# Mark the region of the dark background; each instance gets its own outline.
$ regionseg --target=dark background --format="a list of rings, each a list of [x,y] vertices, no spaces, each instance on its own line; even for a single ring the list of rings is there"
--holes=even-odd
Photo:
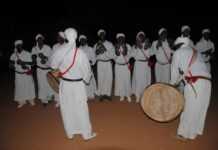
[[[180,30],[182,25],[189,25],[191,28],[191,37],[195,43],[201,38],[201,30],[204,28],[210,28],[212,32],[211,38],[216,45],[217,33],[216,28],[218,27],[216,10],[211,8],[209,10],[199,6],[194,8],[195,7],[136,7],[135,4],[115,5],[107,5],[107,2],[101,6],[92,7],[87,4],[83,8],[84,4],[76,4],[76,5],[64,2],[52,3],[48,5],[42,3],[38,3],[33,1],[28,4],[20,4],[22,3],[15,4],[6,11],[1,11],[1,23],[0,50],[3,55],[1,58],[1,63],[5,66],[11,53],[13,52],[14,40],[20,39],[24,40],[24,48],[30,51],[35,43],[34,39],[37,33],[41,33],[45,36],[47,44],[51,46],[55,43],[56,35],[58,31],[63,30],[68,27],[73,27],[77,29],[80,34],[86,34],[88,37],[90,45],[92,45],[96,42],[97,38],[96,32],[101,28],[104,28],[107,32],[107,38],[114,43],[115,36],[117,32],[122,32],[126,34],[127,40],[128,43],[133,44],[135,40],[135,35],[142,29],[151,40],[156,40],[158,31],[162,26],[168,29],[169,37],[176,39],[175,38],[180,35]],[[139,3],[138,6],[144,6]]]

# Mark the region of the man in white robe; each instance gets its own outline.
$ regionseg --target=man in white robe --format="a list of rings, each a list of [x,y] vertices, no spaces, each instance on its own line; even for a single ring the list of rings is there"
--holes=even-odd
[[[194,45],[194,43],[191,39],[191,30],[190,26],[186,25],[183,25],[181,28],[181,36],[177,38],[184,37],[185,37],[189,38],[190,42],[189,43],[191,48],[192,48],[196,47]]]
[[[104,100],[105,99],[111,100],[112,88],[113,73],[112,70],[112,64],[111,60],[115,57],[115,50],[113,44],[105,39],[106,35],[106,34],[105,30],[101,29],[100,29],[97,34],[98,34],[99,40],[95,45],[94,48],[96,56],[97,66],[97,95],[101,96],[100,97],[100,101]]]
[[[115,47],[115,51],[116,57],[114,58],[115,64],[115,90],[114,95],[116,96],[120,96],[120,101],[123,101],[125,97],[127,97],[127,101],[130,102],[131,102],[131,76],[130,78],[131,73],[129,61],[129,57],[131,49],[131,47],[125,40],[125,35],[122,33],[118,33],[116,36],[117,42]]]
[[[95,53],[92,47],[89,46],[87,42],[87,37],[84,35],[80,35],[79,38],[80,46],[79,48],[85,52],[89,60],[90,64],[90,66],[93,66],[96,62],[96,58]],[[86,87],[88,99],[93,99],[95,98],[96,90],[97,90],[96,87],[96,81],[93,73],[92,71],[92,75],[90,83],[86,85]]]
[[[195,47],[197,51],[199,51],[200,52],[202,56],[204,61],[207,65],[209,72],[211,72],[211,67],[210,60],[211,62],[211,57],[215,51],[215,47],[213,42],[210,39],[210,31],[209,29],[206,29],[202,30],[202,37],[198,43],[197,43]]]
[[[22,40],[19,40],[15,41],[15,49],[13,54],[11,55],[10,60],[10,67],[12,67],[14,69],[15,73],[15,82],[14,101],[18,102],[18,106],[16,107],[20,108],[27,103],[25,102],[27,101],[33,106],[35,105],[34,101],[35,95],[35,89],[32,75],[31,66],[33,64],[31,56],[31,54],[27,51],[22,49],[23,42]]]
[[[175,41],[177,41],[179,39],[184,37],[189,38],[189,45],[191,48],[195,48],[194,43],[191,39],[191,30],[190,26],[186,25],[183,25],[181,28],[181,36],[176,39]],[[184,91],[184,82],[180,82],[179,89],[183,94]]]
[[[170,71],[171,59],[173,51],[171,49],[168,42],[167,37],[167,30],[165,28],[161,28],[158,33],[159,37],[159,39],[153,42],[152,47],[152,48],[155,52],[155,54],[157,62],[155,67],[156,81],[157,82],[165,83],[169,83],[170,79]]]
[[[86,90],[84,82],[89,83],[91,76],[91,70],[90,66],[89,61],[85,53],[81,50],[76,48],[76,42],[77,34],[76,30],[72,28],[67,28],[64,33],[68,42],[58,50],[54,54],[51,59],[51,68],[60,70],[60,78],[61,76],[59,89],[60,103],[60,108],[66,134],[69,139],[73,138],[75,134],[81,134],[85,141],[93,138],[97,135],[92,132],[92,128],[89,117],[89,113],[87,101],[87,97]]]
[[[150,85],[151,81],[151,71],[150,67],[148,63],[150,56],[152,56],[154,54],[152,48],[151,50],[151,45],[149,39],[145,37],[145,33],[143,32],[139,32],[136,37],[136,46],[135,44],[132,48],[131,58],[132,56],[135,60],[134,68],[133,72],[132,83],[132,92],[136,97],[136,101],[138,104],[145,88]]]
[[[65,39],[66,41],[65,37],[64,32],[60,31],[59,33],[58,31],[57,39],[57,43],[53,45],[51,57],[50,55],[51,58],[52,56],[56,51],[57,50],[62,46],[65,44]],[[55,107],[59,107],[60,103],[59,105],[59,97],[58,93],[57,93],[54,91],[53,90],[54,95],[54,99],[56,102]]]
[[[36,64],[37,68],[37,74],[38,92],[38,98],[40,99],[44,106],[46,106],[48,102],[52,100],[53,92],[47,81],[47,79],[46,75],[49,70],[50,72],[49,62],[50,61],[48,61],[51,54],[51,49],[48,45],[44,44],[44,36],[43,36],[40,34],[38,34],[35,39],[37,44],[32,49],[32,54],[33,60]]]
[[[180,121],[179,126],[177,132],[178,137],[181,137],[185,139],[195,139],[198,135],[202,135],[204,127],[207,111],[209,105],[211,93],[211,84],[210,80],[211,76],[205,64],[202,60],[202,58],[198,52],[190,47],[189,42],[189,38],[181,38],[176,41],[176,44],[180,44],[183,43],[181,46],[174,54],[172,62],[171,75],[171,84],[177,84],[182,78],[185,82],[184,93],[185,103],[183,111],[180,117]]]

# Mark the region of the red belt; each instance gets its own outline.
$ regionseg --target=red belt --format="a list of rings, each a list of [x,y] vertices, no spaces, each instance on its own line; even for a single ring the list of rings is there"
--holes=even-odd
[[[211,79],[207,77],[201,76],[190,76],[192,77],[185,76],[185,80],[189,83],[194,83],[199,79],[203,79],[211,81]]]

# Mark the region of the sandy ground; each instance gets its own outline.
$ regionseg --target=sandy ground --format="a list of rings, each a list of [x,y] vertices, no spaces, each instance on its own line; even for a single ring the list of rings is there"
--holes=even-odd
[[[97,137],[87,142],[83,140],[81,136],[75,136],[75,138],[71,140],[67,139],[64,130],[59,109],[55,109],[54,102],[44,108],[38,100],[37,105],[33,107],[26,105],[20,109],[16,109],[16,103],[12,102],[13,96],[13,77],[6,73],[2,73],[3,77],[1,81],[0,108],[0,150],[218,150],[218,136],[217,132],[218,122],[218,106],[216,90],[218,88],[214,86],[211,103],[207,116],[206,124],[203,136],[199,136],[196,140],[190,141],[182,141],[175,138],[178,123],[178,119],[168,123],[158,123],[151,120],[144,114],[140,106],[134,102],[128,103],[127,101],[119,102],[118,98],[114,97],[112,102],[107,101],[101,102],[97,100],[89,101],[91,120],[94,130],[98,134]],[[213,81],[213,84],[216,85],[217,81]]]

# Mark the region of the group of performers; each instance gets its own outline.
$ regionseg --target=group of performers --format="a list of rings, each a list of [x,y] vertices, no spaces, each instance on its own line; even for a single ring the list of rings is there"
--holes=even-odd
[[[188,26],[181,27],[181,35],[174,41],[168,39],[167,34],[167,29],[161,28],[158,32],[158,39],[152,42],[150,40],[143,31],[137,32],[135,44],[131,47],[126,41],[126,35],[123,33],[118,33],[114,44],[106,39],[106,31],[101,29],[96,33],[99,39],[93,47],[89,46],[88,39],[85,35],[78,36],[79,45],[76,44],[77,36],[77,30],[70,28],[58,33],[58,43],[51,47],[44,43],[45,36],[39,34],[35,37],[36,43],[30,53],[22,48],[23,40],[16,40],[14,44],[15,48],[10,58],[10,66],[15,72],[15,90],[14,99],[18,104],[19,109],[28,101],[31,105],[35,105],[34,100],[36,96],[34,82],[32,74],[35,68],[38,90],[38,98],[45,106],[50,101],[54,99],[56,102],[56,107],[60,107],[66,133],[68,138],[72,139],[75,134],[81,134],[86,141],[96,136],[96,133],[92,132],[87,102],[88,99],[94,99],[98,95],[101,102],[105,99],[111,100],[113,83],[114,80],[114,96],[119,96],[121,102],[126,98],[128,102],[132,101],[132,95],[134,95],[137,103],[139,103],[145,88],[154,83],[158,82],[170,84],[178,84],[181,91],[185,95],[186,103],[182,114],[178,132],[179,135],[186,139],[193,139],[198,135],[203,134],[203,128],[207,110],[209,104],[211,87],[210,78],[210,62],[215,50],[214,45],[209,38],[210,29],[202,29],[202,37],[196,45],[192,42],[190,35],[191,28]],[[60,78],[59,93],[54,92],[49,85],[47,81],[46,74],[52,70],[58,71],[58,77]],[[92,69],[95,64],[97,65],[97,74],[95,75]],[[179,76],[183,76],[181,82],[177,83]],[[191,59],[195,53],[195,60]]]

